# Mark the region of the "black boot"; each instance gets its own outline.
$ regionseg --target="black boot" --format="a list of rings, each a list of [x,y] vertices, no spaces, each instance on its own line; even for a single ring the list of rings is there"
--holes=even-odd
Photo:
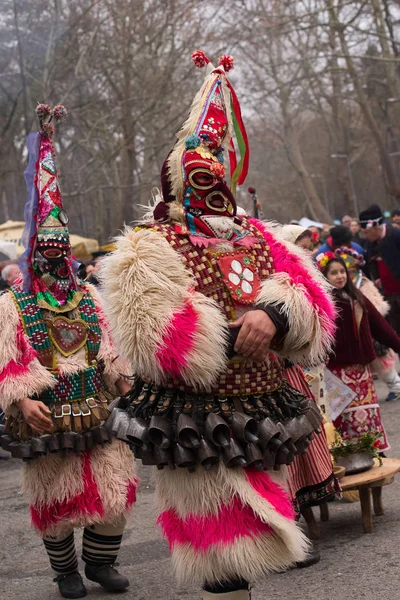
[[[129,586],[129,582],[127,578],[119,574],[117,570],[110,564],[106,564],[94,566],[86,564],[85,569],[85,574],[88,579],[101,585],[107,592],[115,592],[124,590]]]
[[[65,598],[74,599],[83,597],[87,595],[87,591],[83,583],[81,575],[77,571],[69,574],[64,575],[62,574],[57,576],[53,581],[58,583],[59,590],[61,595]]]
[[[311,566],[320,562],[320,553],[318,547],[318,545],[314,544],[313,544],[305,560],[300,562],[297,562],[296,565],[297,568],[306,568]]]

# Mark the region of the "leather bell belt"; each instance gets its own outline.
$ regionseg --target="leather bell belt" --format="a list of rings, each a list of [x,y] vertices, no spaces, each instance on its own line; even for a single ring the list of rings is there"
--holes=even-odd
[[[228,468],[249,467],[259,470],[279,469],[281,465],[290,464],[296,455],[306,453],[314,432],[319,433],[322,416],[315,402],[306,398],[284,381],[278,389],[259,395],[234,398],[219,397],[208,394],[186,394],[171,388],[161,388],[137,378],[130,394],[120,400],[114,408],[106,425],[112,435],[129,444],[135,455],[146,465],[155,465],[160,469],[167,467],[187,468],[191,473],[199,465],[208,470],[221,460]]]

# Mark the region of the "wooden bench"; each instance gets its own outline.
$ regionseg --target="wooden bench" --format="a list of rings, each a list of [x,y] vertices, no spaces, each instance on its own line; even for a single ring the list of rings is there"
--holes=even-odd
[[[372,533],[373,529],[372,517],[371,494],[374,512],[375,516],[380,516],[384,514],[382,499],[382,487],[391,484],[394,480],[395,475],[400,471],[400,460],[388,458],[384,458],[382,467],[376,459],[374,466],[367,471],[357,474],[346,476],[339,481],[343,491],[359,491],[363,529],[365,533]],[[308,525],[310,539],[319,539],[319,526],[315,519],[312,508],[301,511]],[[329,521],[329,512],[328,503],[320,505],[321,521]]]

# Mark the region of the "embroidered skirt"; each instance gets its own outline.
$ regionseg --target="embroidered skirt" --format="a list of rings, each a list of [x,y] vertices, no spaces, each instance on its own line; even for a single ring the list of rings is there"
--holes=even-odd
[[[384,451],[390,448],[382,421],[378,400],[370,366],[366,365],[355,364],[346,366],[330,367],[330,370],[358,395],[355,398],[352,402],[334,422],[334,425],[339,432],[343,439],[347,439],[360,437],[362,434],[370,432],[374,433],[380,441],[380,450]]]

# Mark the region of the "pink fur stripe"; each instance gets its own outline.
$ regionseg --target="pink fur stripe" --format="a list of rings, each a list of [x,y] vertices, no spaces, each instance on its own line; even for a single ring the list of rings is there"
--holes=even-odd
[[[289,274],[294,285],[301,285],[305,290],[306,296],[318,313],[324,313],[328,320],[324,321],[323,327],[326,327],[329,334],[333,334],[335,327],[334,323],[335,315],[334,303],[330,301],[328,296],[315,280],[311,278],[306,268],[303,266],[299,257],[289,252],[287,248],[274,237],[263,223],[255,219],[249,219],[249,222],[259,230],[262,234],[269,246],[271,255],[273,259],[275,268],[277,272],[283,272]]]
[[[198,315],[190,302],[186,301],[184,308],[173,316],[160,343],[159,348],[156,353],[156,358],[161,368],[167,373],[178,379],[187,364],[187,356],[193,348],[195,340],[195,335],[198,324]]]
[[[136,501],[136,493],[138,482],[137,478],[133,481],[129,481],[127,486],[126,509],[130,509]]]
[[[255,471],[256,470],[246,469],[245,472],[248,480],[250,484],[257,493],[271,504],[279,514],[290,520],[294,520],[294,508],[291,499],[284,489],[271,479],[271,478],[267,473]]]
[[[177,544],[189,544],[199,551],[206,551],[210,546],[232,544],[237,538],[246,537],[253,537],[263,534],[271,533],[272,529],[258,517],[250,507],[243,505],[239,498],[235,497],[230,504],[221,506],[217,515],[202,516],[191,514],[184,518],[179,517],[175,510],[168,510],[160,514],[158,520],[169,543],[171,549]]]
[[[50,528],[65,520],[72,520],[82,516],[103,516],[103,506],[91,468],[90,463],[90,453],[82,453],[82,459],[83,463],[82,468],[82,473],[84,481],[84,487],[83,492],[70,499],[59,502],[54,502],[41,505],[31,505],[30,511],[32,524],[43,534]]]
[[[37,354],[28,341],[21,325],[19,323],[16,334],[17,340],[17,351],[18,353],[15,359],[11,359],[0,372],[0,382],[1,382],[10,377],[11,378],[26,374],[29,370],[29,365],[37,356]]]

